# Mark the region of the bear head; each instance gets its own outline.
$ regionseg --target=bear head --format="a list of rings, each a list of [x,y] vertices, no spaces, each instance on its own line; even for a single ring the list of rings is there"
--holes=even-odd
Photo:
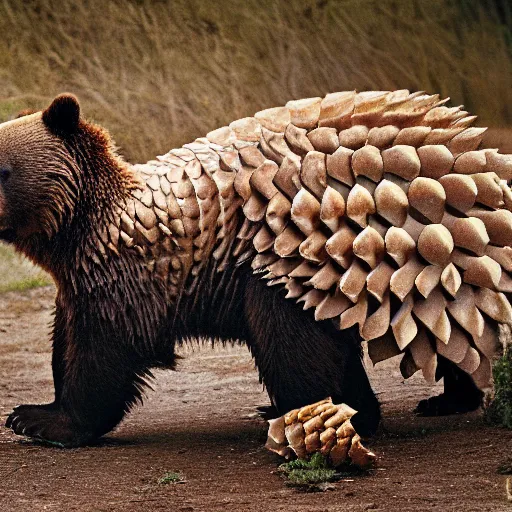
[[[57,97],[45,111],[22,116],[14,120],[0,125],[0,237],[7,240],[14,239],[25,239],[37,234],[43,234],[50,238],[55,234],[64,220],[72,215],[78,189],[79,175],[76,159],[72,153],[71,138],[77,134],[81,122],[79,105],[75,97],[70,95],[62,95]]]
[[[69,249],[69,243],[80,244],[80,229],[83,237],[91,236],[98,224],[104,221],[115,204],[121,202],[129,190],[141,185],[130,168],[116,153],[109,135],[104,129],[82,119],[78,101],[73,95],[63,94],[56,97],[48,108],[42,112],[28,113],[8,122],[0,124],[0,240],[9,242],[32,259],[42,264],[41,259],[35,253],[54,251],[59,239]]]

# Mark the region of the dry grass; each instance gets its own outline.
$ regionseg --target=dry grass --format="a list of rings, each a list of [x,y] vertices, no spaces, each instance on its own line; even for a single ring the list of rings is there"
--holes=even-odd
[[[30,288],[47,285],[52,282],[49,276],[42,271],[36,268],[27,261],[16,254],[8,247],[0,244],[0,293],[8,291],[22,291]]]
[[[66,89],[80,95],[86,114],[109,128],[129,160],[142,161],[201,135],[211,129],[265,107],[281,104],[291,98],[321,95],[333,90],[410,88],[438,92],[480,114],[482,123],[493,125],[512,124],[511,8],[504,0],[501,15],[486,2],[428,0],[349,0],[339,1],[231,0],[208,2],[197,0],[151,1],[55,0],[22,2],[7,0],[0,1],[0,117],[5,119],[20,108],[44,106],[54,94]]]
[[[43,108],[56,93],[66,90],[79,95],[86,115],[109,128],[127,159],[142,162],[233,120],[294,98],[322,95],[330,91],[349,89],[384,89],[405,88],[441,93],[480,115],[481,122],[493,126],[512,125],[512,9],[506,0],[461,0],[457,2],[438,0],[229,0],[210,2],[198,0],[46,0],[35,1],[0,0],[0,122],[27,108]],[[45,282],[27,263],[20,263],[8,249],[0,248],[0,291]]]

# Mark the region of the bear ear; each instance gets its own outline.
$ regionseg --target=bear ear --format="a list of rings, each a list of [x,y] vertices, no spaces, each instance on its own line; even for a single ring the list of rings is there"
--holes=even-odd
[[[74,95],[65,93],[58,96],[54,99],[49,107],[43,111],[42,118],[44,123],[54,134],[63,136],[72,134],[76,131],[79,125],[80,117],[80,108],[78,100]]]

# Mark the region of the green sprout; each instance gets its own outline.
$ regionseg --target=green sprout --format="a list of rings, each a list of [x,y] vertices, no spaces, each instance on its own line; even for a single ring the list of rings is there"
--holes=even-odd
[[[494,398],[487,411],[487,418],[494,423],[499,424],[507,428],[512,429],[512,345],[505,348],[503,356],[494,363],[493,374],[495,388],[494,393]]]
[[[186,481],[183,475],[179,472],[166,472],[163,477],[162,477],[158,479],[158,483],[162,485],[183,483]]]
[[[290,485],[303,486],[314,485],[332,481],[335,477],[336,473],[335,469],[329,467],[327,459],[319,453],[314,453],[310,460],[297,459],[283,464],[279,466],[279,471],[285,474]]]

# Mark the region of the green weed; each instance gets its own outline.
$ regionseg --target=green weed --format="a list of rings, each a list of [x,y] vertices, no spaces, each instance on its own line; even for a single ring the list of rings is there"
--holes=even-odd
[[[327,459],[319,453],[314,453],[310,460],[297,459],[283,464],[279,466],[279,471],[285,474],[290,485],[303,486],[315,485],[332,481],[336,475],[336,470],[330,468]]]
[[[499,474],[503,474],[512,475],[512,458],[508,458],[508,459],[501,463],[498,468],[498,472]]]
[[[23,291],[39,287],[46,286],[52,283],[51,279],[42,273],[33,277],[29,277],[23,278],[19,280],[11,282],[5,285],[0,286],[0,293],[12,291]]]
[[[166,485],[169,484],[173,484],[184,483],[185,479],[183,475],[179,472],[166,472],[163,477],[159,478],[158,480],[158,484]]]
[[[512,346],[505,347],[503,356],[495,362],[493,370],[494,383],[495,387],[493,400],[487,410],[487,415],[488,419],[507,428],[512,429]]]

